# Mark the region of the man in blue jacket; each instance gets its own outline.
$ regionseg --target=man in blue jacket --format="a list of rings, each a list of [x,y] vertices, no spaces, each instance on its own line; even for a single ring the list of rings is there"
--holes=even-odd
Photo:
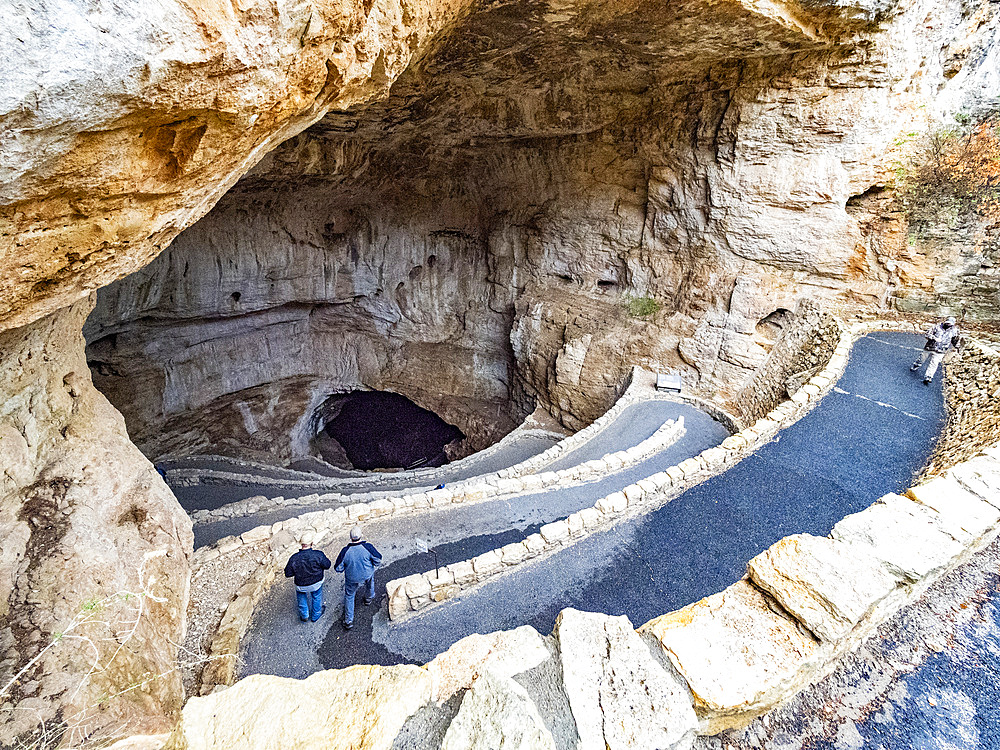
[[[300,538],[301,550],[290,557],[284,569],[285,577],[294,577],[300,620],[304,622],[308,620],[317,621],[326,609],[323,603],[323,594],[322,590],[324,571],[331,567],[331,562],[323,552],[312,547],[315,537],[313,533],[306,531]]]
[[[360,588],[363,595],[363,604],[370,605],[374,599],[374,573],[382,561],[382,556],[372,544],[362,541],[362,529],[356,525],[350,532],[351,542],[341,550],[334,566],[336,571],[345,573],[344,597],[344,613],[343,626],[346,631],[353,628],[355,597]]]

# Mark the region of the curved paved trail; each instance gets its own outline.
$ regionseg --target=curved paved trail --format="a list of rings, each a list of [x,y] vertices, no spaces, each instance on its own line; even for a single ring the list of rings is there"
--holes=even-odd
[[[374,472],[367,474],[355,472],[343,478],[327,477],[300,471],[260,465],[242,467],[223,458],[202,457],[186,459],[170,465],[169,469],[184,468],[210,469],[278,480],[294,479],[299,483],[260,483],[234,484],[219,480],[206,480],[194,486],[170,486],[183,508],[189,512],[205,509],[213,510],[227,504],[260,495],[268,497],[297,497],[319,492],[336,492],[344,494],[355,492],[431,487],[441,482],[452,482],[494,472],[513,466],[545,451],[562,438],[556,433],[539,434],[540,431],[531,431],[514,439],[498,450],[480,458],[474,454],[450,467],[446,465],[435,472],[433,480],[404,472],[383,474],[383,483],[377,487],[372,487],[372,479],[378,475]]]
[[[658,510],[582,540],[552,556],[526,566],[428,612],[398,624],[387,623],[385,611],[360,608],[355,630],[344,634],[338,626],[339,604],[322,621],[299,629],[289,588],[279,583],[263,600],[246,639],[243,674],[260,672],[299,677],[316,670],[365,663],[425,662],[465,635],[530,624],[549,633],[557,613],[564,607],[628,615],[635,625],[725,588],[744,574],[746,561],[785,535],[801,532],[824,534],[845,515],[863,509],[885,493],[906,489],[929,456],[945,418],[940,381],[927,388],[907,369],[923,339],[916,335],[884,333],[862,338],[853,348],[849,366],[835,389],[814,410],[740,464],[694,488]],[[522,537],[539,522],[519,509],[512,514],[494,518],[495,530],[467,532],[474,527],[438,514],[406,521],[418,533],[431,533],[436,523],[457,539],[438,551],[459,560]],[[408,555],[404,545],[385,558],[390,563],[379,572],[378,583],[432,567],[430,555]],[[656,457],[634,468],[628,481],[664,468]],[[327,601],[336,603],[341,579],[330,575]],[[537,499],[540,508],[556,502],[557,491]],[[374,525],[369,534],[379,543]]]
[[[638,443],[653,433],[667,419],[684,415],[686,432],[680,439],[657,455],[596,482],[455,507],[403,518],[378,520],[365,526],[366,536],[382,551],[384,564],[375,578],[380,596],[384,594],[384,581],[433,568],[434,555],[419,552],[414,539],[423,539],[436,549],[440,565],[460,561],[536,531],[540,526],[592,505],[597,499],[720,443],[729,433],[722,425],[691,405],[666,401],[650,401],[630,407],[601,434],[610,431],[618,436],[610,449],[615,450]],[[263,599],[246,640],[245,673],[264,672],[301,677],[324,667],[317,657],[324,637],[336,643],[342,636],[349,649],[337,648],[333,650],[350,663],[399,663],[401,656],[372,640],[373,609],[357,607],[354,630],[344,635],[339,626],[342,576],[329,574],[326,599],[329,606],[326,618],[300,629],[289,587],[279,582]],[[586,445],[574,453],[576,463],[596,457]],[[326,549],[332,559],[346,541],[346,536]]]
[[[560,468],[577,465],[589,460],[636,445],[651,436],[668,420],[682,414],[693,417],[700,425],[710,420],[695,408],[674,402],[653,400],[634,404],[624,409],[620,415],[589,441],[557,460]],[[270,524],[316,510],[339,506],[326,503],[308,505],[289,506],[250,515],[197,524],[194,529],[196,547],[208,545],[228,535],[240,534],[259,525]],[[591,496],[588,489],[573,494],[565,506],[552,498],[552,492],[544,493],[547,505],[553,508],[569,507],[582,502],[578,507],[573,507],[566,515],[590,504],[581,500]],[[686,446],[700,444],[696,439],[697,425],[693,434],[682,437],[678,449],[660,455],[676,456],[687,450]],[[480,463],[480,473],[490,473],[506,467],[494,465],[504,459],[491,457],[485,470]],[[516,521],[508,515],[503,516],[508,525]],[[469,512],[479,517],[483,511],[476,510]],[[541,471],[549,470],[551,466],[544,466]],[[593,495],[595,501],[601,495]],[[541,523],[557,519],[553,517]],[[546,445],[535,453],[545,449]]]

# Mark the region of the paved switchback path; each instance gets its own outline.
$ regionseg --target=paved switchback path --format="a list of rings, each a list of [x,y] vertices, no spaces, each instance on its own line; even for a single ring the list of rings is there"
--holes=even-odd
[[[383,606],[366,631],[343,634],[332,628],[324,640],[313,638],[322,667],[339,667],[358,662],[426,661],[465,635],[530,624],[547,634],[562,607],[628,615],[635,625],[725,588],[744,574],[747,560],[788,534],[803,532],[825,535],[844,516],[862,509],[887,492],[905,490],[928,458],[945,419],[940,381],[927,388],[907,369],[923,339],[916,335],[883,333],[859,340],[852,351],[849,366],[835,389],[808,415],[736,466],[694,488],[657,511],[589,537],[544,560],[525,566],[473,592],[398,624],[387,623]],[[281,636],[274,630],[275,607],[285,600],[284,628],[292,627],[292,596],[279,585],[267,598],[248,638],[246,674],[258,671],[301,676],[301,668],[266,657],[266,642]],[[524,536],[501,531],[477,539],[476,549],[488,549]],[[380,582],[415,571],[390,567]],[[339,588],[340,577],[332,578],[331,595]],[[430,569],[429,558],[424,558],[421,570]]]
[[[387,490],[434,486],[442,482],[453,482],[511,467],[543,452],[560,440],[560,436],[555,433],[542,434],[528,433],[517,437],[505,446],[485,457],[470,456],[452,466],[446,464],[435,473],[433,481],[425,477],[415,477],[407,472],[384,474],[382,485],[372,486],[372,480],[378,474],[332,477],[301,471],[266,466],[242,467],[223,458],[199,457],[180,460],[168,465],[168,471],[177,468],[197,468],[231,472],[273,480],[294,479],[311,483],[305,485],[247,481],[244,485],[207,480],[192,486],[171,485],[172,490],[183,508],[189,512],[204,509],[214,510],[224,505],[259,495],[270,496],[298,497],[318,492],[337,492],[343,494],[375,490]],[[334,480],[325,486],[323,480]]]
[[[705,414],[690,406],[669,401],[651,400],[630,405],[610,424],[582,445],[559,459],[556,464],[544,466],[538,471],[553,471],[552,466],[567,468],[638,444],[651,436],[668,420],[681,415],[695,423],[686,426],[689,434],[682,437],[676,446],[669,447],[661,456],[687,458],[705,448],[717,444],[727,435],[720,426],[706,434],[707,425],[713,422]],[[228,535],[237,535],[260,525],[268,525],[316,510],[340,506],[327,503],[309,505],[287,506],[250,515],[194,525],[195,548],[211,544]],[[480,474],[487,474],[517,463],[535,454],[531,453],[516,461],[511,460],[515,454],[508,449],[503,455],[489,457],[476,463]],[[566,515],[587,506],[602,495],[583,490],[561,498],[568,501]],[[564,507],[553,499],[554,492],[538,493],[545,496],[545,505],[551,508]],[[519,522],[517,516],[503,515],[507,522],[503,529],[509,529]],[[464,466],[462,478],[474,476],[468,466]],[[545,523],[565,516],[554,516],[541,521]],[[540,453],[550,445],[543,444],[535,452]],[[634,481],[650,472],[635,474]],[[471,514],[482,515],[482,510],[473,510]],[[383,486],[378,490],[389,490],[392,486]],[[443,564],[463,559],[458,557]],[[592,495],[594,500],[582,502]],[[433,485],[423,487],[429,490]]]
[[[610,451],[616,451],[649,437],[665,420],[684,415],[686,432],[680,439],[649,459],[597,481],[562,488],[446,508],[398,519],[386,518],[365,525],[366,536],[381,550],[385,564],[376,575],[377,590],[381,596],[387,581],[434,567],[433,555],[418,552],[414,538],[424,539],[436,549],[440,565],[464,560],[537,531],[541,525],[565,517],[596,502],[600,498],[720,443],[730,433],[705,413],[687,404],[665,401],[649,401],[632,405],[600,433]],[[330,606],[326,618],[313,625],[299,627],[289,587],[279,582],[263,599],[246,640],[244,674],[260,672],[299,677],[325,667],[365,663],[391,664],[408,660],[390,643],[386,645],[372,638],[372,631],[384,630],[384,614],[373,619],[373,608],[358,607],[353,632],[344,635],[335,621],[341,616],[340,574],[330,574],[326,598]],[[593,453],[604,448],[591,448],[588,443],[571,454],[576,463],[596,457]],[[335,540],[326,551],[333,558],[347,538]]]

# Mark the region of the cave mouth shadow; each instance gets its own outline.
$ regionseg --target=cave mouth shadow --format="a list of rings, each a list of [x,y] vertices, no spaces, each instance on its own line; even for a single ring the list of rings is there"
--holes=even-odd
[[[441,466],[448,463],[465,435],[459,428],[446,422],[435,413],[419,406],[403,395],[389,391],[358,390],[330,395],[315,412],[314,446],[325,462],[345,468],[365,470],[410,469]]]

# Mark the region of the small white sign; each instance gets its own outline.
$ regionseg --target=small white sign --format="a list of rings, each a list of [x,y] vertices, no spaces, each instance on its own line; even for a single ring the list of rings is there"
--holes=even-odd
[[[429,552],[429,546],[427,541],[423,539],[419,538],[415,538],[414,541],[417,548],[418,552],[425,553]]]

